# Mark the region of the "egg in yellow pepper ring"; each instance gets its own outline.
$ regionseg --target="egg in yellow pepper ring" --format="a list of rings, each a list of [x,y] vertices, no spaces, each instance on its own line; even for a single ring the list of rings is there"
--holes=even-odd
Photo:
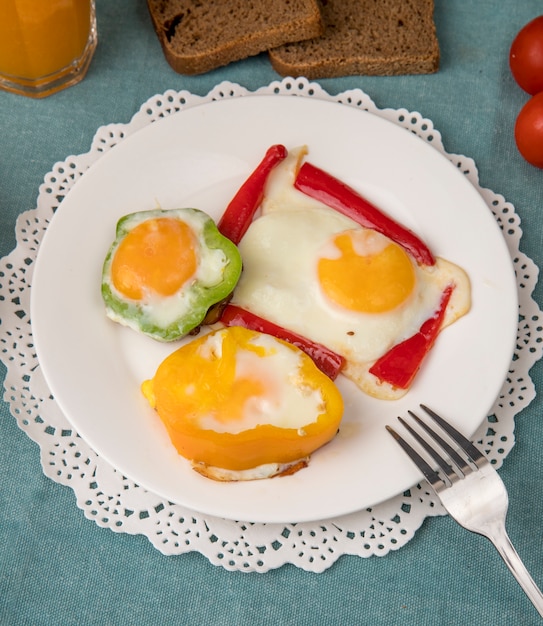
[[[312,359],[293,345],[266,334],[235,326],[215,330],[186,344],[167,357],[159,366],[154,377],[142,383],[142,391],[165,425],[172,442],[180,454],[191,461],[197,471],[217,480],[248,480],[293,472],[306,465],[309,455],[332,439],[337,433],[343,412],[342,396],[334,383],[316,367]]]

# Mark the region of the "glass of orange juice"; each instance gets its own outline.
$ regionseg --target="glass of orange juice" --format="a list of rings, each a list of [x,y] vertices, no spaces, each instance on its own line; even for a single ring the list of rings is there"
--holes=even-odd
[[[96,47],[97,37],[94,0],[0,0],[0,89],[36,98],[45,97],[78,82],[85,76]]]

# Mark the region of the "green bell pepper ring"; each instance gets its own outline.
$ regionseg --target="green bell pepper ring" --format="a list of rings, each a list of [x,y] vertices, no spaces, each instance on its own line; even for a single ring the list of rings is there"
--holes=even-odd
[[[242,262],[237,246],[219,232],[215,223],[207,214],[197,209],[187,208],[165,210],[159,209],[132,213],[121,218],[117,223],[116,237],[108,252],[103,265],[101,290],[107,314],[113,320],[160,341],[169,342],[180,338],[193,331],[203,322],[209,309],[229,296],[236,285],[241,274]],[[116,251],[121,243],[131,230],[147,220],[156,220],[164,217],[177,219],[187,224],[195,236],[198,264],[195,274],[175,294],[164,296],[149,294],[140,299],[131,298],[120,292],[113,283],[111,270]]]

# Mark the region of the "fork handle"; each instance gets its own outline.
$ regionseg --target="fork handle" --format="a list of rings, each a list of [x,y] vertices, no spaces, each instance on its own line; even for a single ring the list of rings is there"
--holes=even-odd
[[[510,570],[538,612],[543,618],[543,594],[532,578],[513,545],[505,529],[504,523],[500,523],[493,524],[491,529],[487,529],[486,536],[494,545]]]

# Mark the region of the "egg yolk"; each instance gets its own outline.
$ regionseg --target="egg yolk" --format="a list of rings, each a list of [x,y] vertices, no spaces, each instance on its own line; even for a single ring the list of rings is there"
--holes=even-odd
[[[133,228],[123,239],[115,252],[111,268],[112,281],[115,288],[126,297],[140,301],[147,293],[154,293],[163,296],[170,296],[179,290],[196,272],[198,260],[196,252],[197,240],[191,228],[183,221],[169,217],[163,217],[144,221]]]
[[[214,331],[182,346],[163,361],[152,379],[142,383],[142,391],[165,425],[172,442],[180,454],[190,460],[210,466],[230,470],[246,470],[270,463],[289,463],[306,457],[335,436],[343,413],[343,400],[335,384],[319,370],[308,356],[296,347],[270,336],[240,327],[231,327]]]
[[[404,249],[376,232],[368,230],[349,230],[336,235],[331,242],[334,246],[334,254],[329,257],[321,257],[318,261],[318,278],[322,291],[331,301],[351,311],[367,313],[383,313],[394,309],[405,301],[414,290],[416,277],[413,263]]]

